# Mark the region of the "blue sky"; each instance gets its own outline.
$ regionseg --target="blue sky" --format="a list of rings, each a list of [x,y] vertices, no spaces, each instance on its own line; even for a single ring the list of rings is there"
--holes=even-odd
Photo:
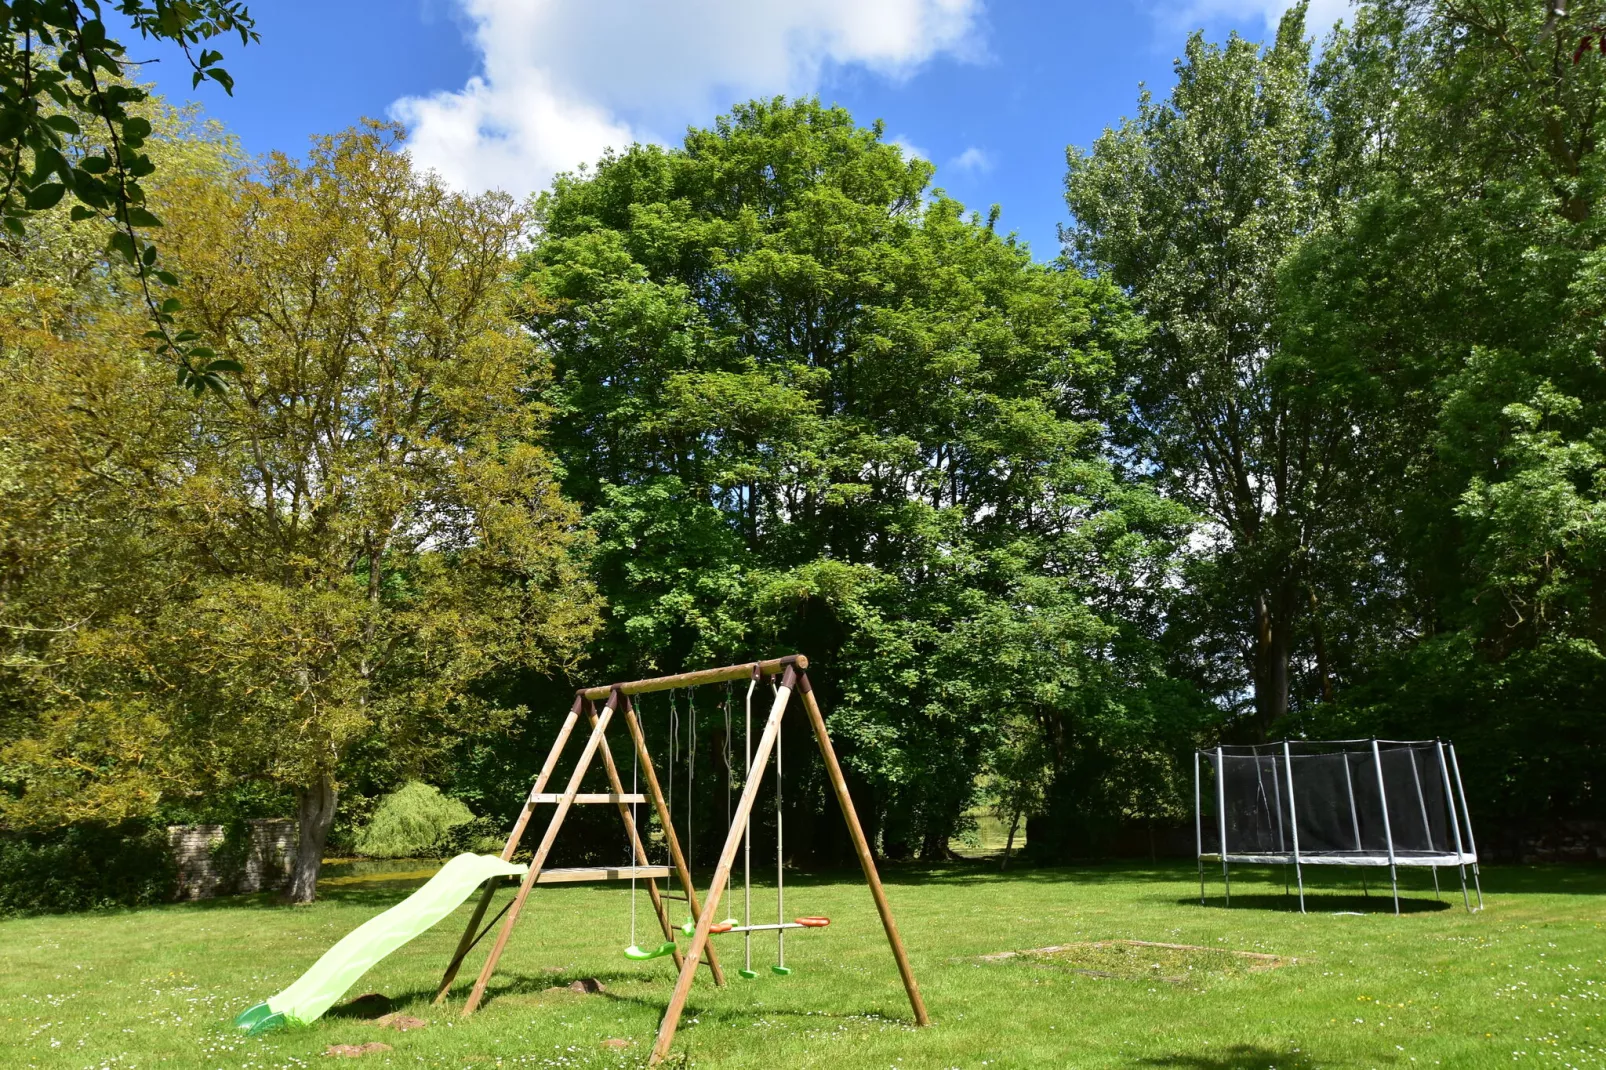
[[[309,136],[345,128],[363,116],[395,118],[409,125],[415,157],[458,186],[527,192],[545,187],[553,173],[595,158],[604,146],[636,140],[677,141],[687,125],[703,125],[737,99],[808,92],[848,108],[861,123],[884,119],[889,136],[937,164],[937,184],[977,210],[1002,205],[1001,227],[1019,232],[1041,259],[1056,255],[1066,144],[1088,145],[1106,127],[1133,111],[1141,81],[1163,94],[1172,82],[1171,65],[1191,27],[1220,39],[1233,29],[1259,40],[1267,36],[1285,0],[1060,0],[474,0],[260,0],[251,5],[263,42],[243,49],[236,40],[221,45],[238,86],[232,99],[210,82],[192,94],[183,61],[147,45],[133,44],[131,58],[160,58],[143,69],[173,101],[195,99],[239,136],[248,153],[303,152]],[[1344,0],[1314,0],[1312,21],[1326,25],[1342,13]]]

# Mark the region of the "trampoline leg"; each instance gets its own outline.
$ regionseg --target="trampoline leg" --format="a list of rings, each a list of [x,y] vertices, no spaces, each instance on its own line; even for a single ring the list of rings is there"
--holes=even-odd
[[[1228,864],[1224,856],[1223,858],[1224,900],[1224,906],[1230,907],[1230,876]]]
[[[1201,906],[1206,906],[1205,885],[1205,879],[1202,858],[1198,859],[1198,869],[1200,888],[1200,902]]]
[[[1481,891],[1481,883],[1479,875],[1479,865],[1475,862],[1472,868],[1475,889],[1479,904],[1478,909],[1481,911],[1484,907],[1483,899]]]
[[[1365,869],[1361,867],[1360,877],[1363,890],[1363,898],[1369,899],[1369,892],[1367,882],[1365,876]]]
[[[1436,865],[1431,867],[1432,872],[1436,898],[1442,901],[1442,899]]]
[[[1284,875],[1285,891],[1285,898],[1289,896],[1290,889],[1288,877],[1288,867],[1286,863],[1281,866]]]
[[[1302,876],[1302,868],[1300,863],[1296,860],[1295,867],[1295,871],[1298,888],[1299,902],[1300,911],[1303,915],[1306,911]]]
[[[1466,909],[1469,914],[1472,913],[1468,891],[1466,877],[1466,868],[1463,863],[1459,867],[1461,888]]]
[[[1400,914],[1396,866],[1391,865],[1390,870],[1394,909],[1396,916]]]

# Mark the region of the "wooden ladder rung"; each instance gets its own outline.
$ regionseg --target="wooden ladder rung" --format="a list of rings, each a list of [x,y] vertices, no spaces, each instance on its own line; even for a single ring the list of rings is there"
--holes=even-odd
[[[648,800],[646,794],[577,793],[572,802],[584,804],[619,803],[629,804],[634,803],[645,804]],[[564,796],[560,793],[543,793],[533,796],[533,802],[537,804],[558,804]]]
[[[672,871],[669,866],[634,866],[630,867],[579,867],[544,869],[538,875],[535,883],[542,884],[610,880],[628,880],[632,877],[642,879],[669,877]]]

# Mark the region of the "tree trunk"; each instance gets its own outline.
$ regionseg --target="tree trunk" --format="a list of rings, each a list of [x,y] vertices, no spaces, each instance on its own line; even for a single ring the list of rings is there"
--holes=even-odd
[[[928,822],[923,831],[920,857],[922,861],[948,861],[954,857],[949,845],[950,834],[952,826],[948,821],[939,818]]]
[[[1289,646],[1286,614],[1275,614],[1269,599],[1262,593],[1255,600],[1256,637],[1253,672],[1257,732],[1261,740],[1268,738],[1274,723],[1288,712],[1289,692]]]
[[[336,810],[338,791],[329,774],[321,774],[312,785],[297,789],[298,842],[290,882],[284,898],[293,904],[306,904],[314,901],[323,852]]]
[[[1001,871],[1006,869],[1011,856],[1014,840],[1017,834],[1022,814],[1022,810],[1019,806],[1012,809],[1012,817],[1001,864]]]
[[[1313,587],[1308,592],[1314,642],[1322,700],[1328,703],[1334,702],[1334,690],[1323,625],[1318,600]]]

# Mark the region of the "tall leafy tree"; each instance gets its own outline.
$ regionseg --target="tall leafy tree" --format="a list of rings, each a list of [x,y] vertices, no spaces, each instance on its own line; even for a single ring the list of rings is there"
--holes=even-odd
[[[1014,611],[1064,633],[1041,639],[1080,665],[1110,661],[1126,619],[1120,576],[1156,568],[1146,534],[1176,521],[1148,497],[1118,481],[1101,454],[1103,429],[1094,418],[1114,346],[1134,327],[1110,285],[1033,262],[1028,250],[929,185],[933,169],[815,100],[744,104],[672,150],[639,145],[559,181],[541,204],[539,236],[521,274],[527,322],[555,356],[556,447],[566,459],[566,488],[595,512],[598,580],[612,607],[602,646],[606,662],[623,670],[665,669],[792,646],[814,657],[862,796],[887,850],[944,854],[1011,695],[984,695],[977,685],[995,651],[976,646],[981,621]],[[1088,672],[1076,677],[1088,690],[1119,674]],[[1039,595],[1068,608],[1044,612]]]
[[[114,619],[149,619],[172,594],[171,545],[154,525],[153,480],[176,451],[188,404],[172,387],[172,375],[130,356],[147,324],[133,280],[107,257],[108,221],[74,221],[65,203],[32,214],[27,240],[11,240],[0,260],[0,361],[6,386],[0,396],[0,704],[0,821],[10,826],[105,820],[145,814],[185,785],[177,760],[160,745],[166,732],[138,691],[124,690],[94,651]],[[147,113],[153,127],[150,151],[161,172],[151,185],[154,196],[177,180],[223,181],[239,163],[233,145],[214,128],[154,103]]]
[[[10,752],[25,781],[98,780],[71,752],[97,699],[126,702],[153,722],[152,752],[175,757],[174,786],[198,790],[246,779],[294,789],[301,831],[289,898],[310,901],[343,776],[359,754],[404,773],[439,753],[462,734],[506,724],[515,710],[483,698],[478,683],[500,670],[519,667],[559,674],[573,664],[593,628],[594,599],[575,556],[578,515],[558,493],[549,454],[540,446],[544,409],[533,401],[544,365],[503,304],[511,255],[524,230],[523,213],[504,195],[465,198],[414,172],[388,129],[367,128],[318,141],[304,166],[276,158],[261,177],[176,182],[166,203],[169,248],[183,265],[187,306],[224,351],[252,357],[238,390],[194,404],[164,403],[160,449],[125,441],[140,428],[105,423],[115,412],[68,403],[77,423],[141,460],[130,477],[149,516],[144,532],[172,569],[161,601],[121,613],[110,604],[79,630],[68,660],[86,664],[78,701]],[[161,367],[125,354],[122,371],[147,385]]]
[[[1218,635],[1247,671],[1217,679],[1226,699],[1248,682],[1254,700],[1248,732],[1261,737],[1289,710],[1298,658],[1315,659],[1319,678],[1328,678],[1320,613],[1331,586],[1366,556],[1346,546],[1347,533],[1365,521],[1373,464],[1367,442],[1367,406],[1303,353],[1287,351],[1279,324],[1279,269],[1300,242],[1330,226],[1342,190],[1343,155],[1331,141],[1314,76],[1301,3],[1284,14],[1274,44],[1264,49],[1235,35],[1220,47],[1191,35],[1167,100],[1141,97],[1137,116],[1102,135],[1087,154],[1071,148],[1065,198],[1075,219],[1065,233],[1066,248],[1088,272],[1102,272],[1127,291],[1151,328],[1144,343],[1124,351],[1118,372],[1124,391],[1112,421],[1134,467],[1149,474],[1167,494],[1205,518],[1209,553],[1194,574],[1192,607],[1181,606],[1174,624],[1196,626],[1193,657],[1207,670]]]
[[[1364,6],[1324,59],[1335,134],[1362,149],[1365,159],[1342,222],[1290,262],[1288,322],[1304,349],[1343,355],[1348,374],[1366,378],[1394,402],[1374,441],[1385,454],[1393,508],[1380,515],[1378,551],[1397,577],[1398,650],[1375,649],[1357,665],[1360,687],[1342,713],[1361,728],[1456,733],[1480,791],[1496,796],[1507,814],[1598,813],[1602,739],[1595,707],[1606,672],[1603,588],[1606,380],[1600,321],[1603,169],[1598,143],[1599,103],[1606,88],[1606,63],[1576,46],[1604,18],[1600,4],[1547,5],[1491,0],[1393,0]]]

